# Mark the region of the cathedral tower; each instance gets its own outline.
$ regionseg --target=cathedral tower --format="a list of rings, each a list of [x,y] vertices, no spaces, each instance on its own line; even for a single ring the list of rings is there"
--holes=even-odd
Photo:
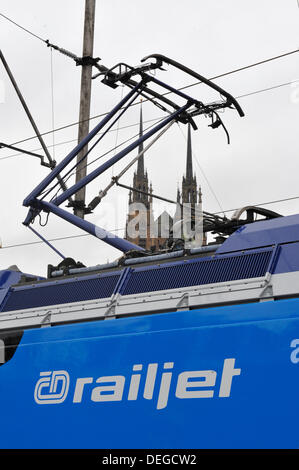
[[[150,249],[151,245],[150,230],[150,224],[153,217],[152,210],[152,198],[150,195],[152,191],[152,185],[149,183],[147,171],[145,171],[144,160],[144,153],[138,158],[137,171],[134,172],[133,181],[133,189],[145,192],[130,191],[129,196],[129,213],[127,218],[125,238],[130,241],[146,249]],[[140,111],[139,138],[143,136],[143,121],[142,106],[141,104]],[[138,154],[144,151],[143,143],[141,143],[138,148]],[[141,221],[134,224],[132,223],[133,219]],[[138,236],[132,236],[136,234],[131,232],[138,232]]]
[[[186,172],[182,179],[181,191],[178,187],[177,194],[177,209],[175,215],[174,220],[176,224],[181,220],[182,220],[184,216],[188,218],[188,209],[190,210],[190,214],[196,221],[196,232],[198,229],[198,221],[200,220],[201,212],[202,197],[201,186],[197,184],[196,176],[193,172],[192,150],[191,133],[191,126],[189,122],[188,127],[187,143],[186,166]],[[186,203],[187,214],[183,212],[182,204],[185,205]],[[190,228],[195,229],[195,223],[193,221]],[[203,244],[206,244],[206,239],[204,235],[203,240]]]
[[[198,201],[198,197],[196,176],[193,173],[192,153],[191,132],[191,127],[189,122],[188,127],[187,149],[186,164],[186,173],[184,177],[183,175],[182,182],[182,189],[181,193],[178,192],[177,202],[186,203],[190,203],[194,206]]]
[[[178,188],[177,197],[177,209],[173,219],[165,210],[155,221],[152,208],[152,186],[149,182],[148,175],[144,163],[144,153],[139,158],[137,164],[137,169],[134,173],[133,180],[133,187],[129,194],[129,212],[127,217],[125,237],[128,240],[148,250],[152,248],[161,249],[168,240],[170,235],[169,230],[173,233],[174,238],[180,238],[183,236],[175,234],[174,225],[180,227],[183,216],[187,214],[182,210],[182,204],[186,204],[185,207],[189,208],[189,220],[192,215],[191,229],[194,230],[194,215],[196,216],[200,213],[201,207],[201,188],[197,184],[196,176],[193,171],[191,133],[190,123],[188,129],[186,164],[186,172],[182,179],[181,191]],[[140,111],[139,137],[143,136],[143,122],[142,105]],[[138,154],[144,151],[143,142],[138,147]],[[206,244],[205,238],[202,243]],[[179,227],[179,234],[181,230]]]

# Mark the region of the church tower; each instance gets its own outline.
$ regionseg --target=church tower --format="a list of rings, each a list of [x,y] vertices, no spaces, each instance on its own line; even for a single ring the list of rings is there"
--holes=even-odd
[[[198,201],[197,184],[196,177],[193,173],[192,153],[191,134],[191,127],[189,122],[188,127],[187,149],[186,164],[186,173],[184,177],[183,175],[182,182],[182,186],[181,203],[190,203],[194,206]]]
[[[133,188],[136,189],[141,190],[148,193],[150,188],[149,189],[148,175],[146,170],[145,172],[144,161],[144,154],[142,154],[138,160],[137,166],[137,170],[134,174],[133,181]],[[142,203],[146,206],[147,210],[151,201],[148,195],[140,193],[134,191],[132,197],[132,203],[134,202],[138,203],[138,202]],[[140,107],[140,116],[139,133],[139,137],[143,137],[143,122],[142,107]],[[144,151],[143,143],[141,143],[138,148],[138,154]]]
[[[173,233],[174,238],[182,238],[180,226],[184,215],[182,204],[186,204],[189,209],[189,223],[190,217],[196,215],[196,223],[201,209],[202,195],[200,186],[197,187],[197,182],[196,177],[193,171],[191,133],[190,123],[188,129],[186,164],[186,173],[182,179],[181,191],[178,188],[177,197],[177,207],[174,219],[165,210],[155,221],[152,206],[152,186],[149,181],[147,172],[144,164],[143,143],[139,144],[138,154],[142,153],[137,162],[137,169],[134,173],[133,180],[133,187],[129,194],[129,211],[126,224],[125,238],[147,250],[163,248],[169,237],[170,233]],[[139,137],[143,136],[143,123],[142,104],[140,110]],[[192,220],[190,229],[194,230],[194,221]],[[179,231],[175,233],[175,226],[179,227]],[[202,244],[206,244],[205,237]]]
[[[150,229],[150,224],[153,217],[152,210],[152,198],[150,195],[152,192],[152,185],[149,183],[147,171],[145,171],[144,160],[144,153],[138,158],[137,171],[134,172],[133,181],[133,189],[145,192],[130,191],[129,196],[129,213],[127,218],[125,238],[130,241],[144,248],[149,250],[151,246]],[[141,104],[140,111],[139,138],[143,136],[143,121],[142,106]],[[144,151],[143,143],[141,143],[138,148],[138,154]],[[136,223],[132,223],[133,219],[135,219]]]
[[[185,204],[191,209],[191,213],[198,222],[199,218],[199,211],[201,211],[202,197],[201,186],[197,184],[196,176],[193,172],[192,150],[191,133],[191,126],[189,122],[188,127],[187,143],[186,166],[186,172],[182,179],[181,192],[179,188],[177,190],[177,208],[174,219],[176,222],[182,219],[184,215],[183,209],[181,205]],[[206,239],[204,235],[203,240],[203,244],[206,244]],[[194,223],[190,225],[194,229]]]

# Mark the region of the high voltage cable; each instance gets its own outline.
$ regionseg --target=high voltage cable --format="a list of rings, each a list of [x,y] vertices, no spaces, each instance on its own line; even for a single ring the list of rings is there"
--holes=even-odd
[[[36,34],[24,27],[19,24],[13,20],[1,13],[0,12],[0,16],[1,16],[18,27],[32,36],[36,38],[45,43],[46,43],[46,40],[45,40]]]
[[[262,89],[254,91],[255,92],[249,92],[249,93],[237,96],[236,99],[240,99],[246,97],[260,93],[273,90],[284,86],[290,85],[299,81],[299,79],[296,79],[289,82],[281,83],[283,84],[276,85]]]
[[[299,78],[291,81],[258,90],[241,95],[237,96],[236,99],[240,99],[257,94],[269,91],[295,83],[299,82]],[[70,143],[77,141],[77,139],[74,139],[66,141],[60,142],[54,145],[49,145],[49,147],[54,147],[65,144]],[[42,136],[48,134],[61,130],[79,123],[75,123],[57,129],[53,131],[49,131],[43,134],[41,134]],[[15,154],[9,155],[5,157],[0,157],[0,161],[11,158],[17,156],[22,155],[22,153],[17,153]],[[120,127],[119,130],[125,129],[139,125],[139,123],[129,125]],[[32,137],[21,141],[16,142],[10,145],[15,145],[23,142],[31,140],[37,137]],[[144,121],[144,123],[152,122],[153,121],[158,121],[161,117],[153,119]],[[90,120],[99,117],[105,116],[106,114],[105,112],[104,114],[95,116],[90,118]],[[36,148],[31,151],[35,151],[42,150],[42,148]],[[117,130],[111,130],[108,132],[114,132]]]
[[[276,60],[295,53],[299,52],[299,49],[295,49],[295,50],[269,58],[249,65],[238,68],[231,71],[220,74],[213,77],[209,78],[209,80],[213,80],[215,79],[224,77],[228,75],[249,69],[249,68],[264,64],[271,61]],[[198,84],[203,83],[199,81],[193,84],[187,85],[179,89],[181,90],[192,87]],[[169,93],[168,91],[167,94]]]
[[[65,144],[70,143],[77,141],[77,139],[73,139],[71,140],[70,140],[58,143],[54,145],[49,145],[49,147],[52,147]],[[118,130],[121,130],[127,129],[133,127],[135,127],[140,124],[139,123],[136,123],[132,124],[120,127],[119,128]],[[10,155],[0,158],[0,161],[20,155],[22,155],[22,152],[18,152],[18,153]],[[158,117],[158,118],[151,119],[143,121],[144,123],[145,124],[151,122],[155,122],[162,119],[162,117]],[[118,129],[111,129],[111,130],[107,132],[116,132],[117,130]],[[43,150],[41,149],[43,148],[38,148],[33,151]],[[99,135],[105,133],[103,132],[99,133],[97,134]],[[48,132],[50,133],[54,132],[52,131]]]
[[[31,245],[40,244],[45,242],[42,241],[37,241],[33,242],[28,242],[19,244],[3,246],[0,249],[0,250],[9,248],[13,248]],[[65,240],[70,239],[83,237],[87,236],[91,236],[91,234],[87,233],[88,234],[73,235],[71,236],[59,237],[47,240],[48,241],[52,242],[55,241]],[[109,232],[113,233],[118,231],[125,230],[121,228],[117,228],[119,229],[109,230]]]
[[[209,80],[212,80],[230,75],[259,65],[288,56],[295,53],[299,52],[299,48],[291,51],[260,61],[226,72],[220,74],[209,78]],[[37,35],[31,32],[6,16],[0,13],[0,15],[6,19],[35,37],[42,41],[48,45],[48,42]],[[57,132],[65,129],[79,124],[85,121],[77,121],[77,122],[69,124],[53,130],[40,134],[43,136],[49,134],[53,132]],[[192,87],[201,83],[203,83],[199,81],[192,84],[186,85],[182,87],[178,88],[178,90],[183,90]],[[15,142],[10,145],[15,145],[36,138],[35,136],[28,138]],[[92,117],[87,120],[89,121],[97,118],[106,116],[109,113],[107,112]],[[165,96],[173,92],[166,92],[161,96]],[[135,106],[139,103],[136,103],[131,106]],[[144,101],[149,101],[145,99]]]
[[[281,54],[249,65],[235,69],[229,72],[226,72],[216,76],[210,78],[209,80],[220,78],[230,74],[242,71],[252,67],[266,63],[270,61],[274,60],[290,55],[299,51],[299,49],[295,49],[297,50],[290,51],[286,53]],[[34,33],[30,30],[24,27],[15,21],[0,12],[0,16],[1,16],[22,30],[49,46],[49,40],[47,40]],[[179,88],[179,90],[183,90],[196,85],[202,82],[198,82]],[[171,93],[172,92],[168,92],[164,95]]]
[[[226,72],[217,76],[208,79],[211,80],[229,75],[261,64],[292,54],[299,51],[299,48],[297,50],[278,56],[253,64],[228,72]],[[71,123],[56,129],[49,131],[44,132],[46,133],[40,134],[43,136],[49,134],[53,132],[57,132],[79,124],[85,121],[76,121],[78,122]],[[89,121],[105,116],[110,113],[106,112],[101,114],[90,117],[88,120]],[[32,136],[34,137],[27,138],[20,141],[15,142],[10,145],[16,145],[36,138],[36,136]],[[191,84],[183,87],[177,89],[182,90],[202,83],[203,82],[198,82]],[[161,96],[165,96],[173,92],[167,92]],[[136,103],[131,106],[135,106],[139,103]],[[253,94],[259,92],[259,91],[251,93]],[[144,99],[144,103],[148,100]],[[290,82],[286,84],[293,83]],[[278,85],[278,87],[282,85]],[[235,97],[238,99],[239,97]]]

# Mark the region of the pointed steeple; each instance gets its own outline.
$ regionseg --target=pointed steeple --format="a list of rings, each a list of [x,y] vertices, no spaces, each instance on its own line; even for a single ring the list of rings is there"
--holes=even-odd
[[[144,176],[144,156],[142,153],[142,156],[138,158],[137,175],[140,176]],[[139,133],[139,137],[142,137],[143,135],[143,123],[142,106],[142,102],[141,100],[140,109],[140,114]],[[143,143],[140,143],[138,149],[138,154],[143,151]]]
[[[131,202],[134,203],[136,202],[145,204],[148,207],[151,202],[149,195],[145,194],[149,192],[149,184],[147,171],[145,170],[144,163],[144,158],[143,153],[138,159],[137,165],[137,169],[134,173],[133,180],[133,188],[137,191],[133,191],[132,194]],[[143,121],[142,108],[142,104],[140,104],[140,116],[139,133],[139,137],[143,137]],[[143,151],[143,143],[139,145],[139,146],[137,155]],[[139,192],[143,191],[144,193]]]
[[[188,129],[187,148],[186,169],[186,180],[190,183],[193,177],[192,157],[191,134],[191,126],[189,122],[188,125]]]
[[[186,166],[186,173],[184,177],[183,175],[182,182],[182,203],[190,203],[194,204],[197,203],[197,183],[195,174],[193,174],[192,154],[191,135],[191,127],[189,123],[188,125],[187,149]]]

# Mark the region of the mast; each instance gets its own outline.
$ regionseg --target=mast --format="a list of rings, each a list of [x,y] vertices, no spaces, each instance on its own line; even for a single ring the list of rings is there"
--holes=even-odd
[[[89,134],[90,105],[91,99],[91,87],[92,65],[94,34],[95,12],[96,0],[85,0],[85,17],[84,24],[83,45],[82,64],[81,81],[80,104],[79,120],[78,143]],[[86,190],[84,186],[75,194],[74,214],[84,219],[85,196]],[[76,183],[86,176],[86,168],[87,158],[80,164],[78,164],[76,172]],[[77,163],[82,159],[88,150],[88,145],[81,150],[77,157]]]

